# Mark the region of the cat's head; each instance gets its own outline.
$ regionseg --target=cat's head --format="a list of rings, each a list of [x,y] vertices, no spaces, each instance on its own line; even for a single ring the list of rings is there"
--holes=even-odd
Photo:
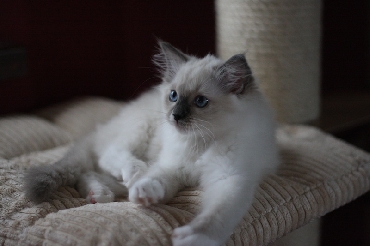
[[[211,55],[208,55],[200,59],[190,55],[185,54],[168,43],[163,42],[159,42],[159,54],[154,56],[154,61],[159,68],[163,82],[160,87],[163,93],[164,108],[167,120],[181,132],[185,134],[191,134],[214,138],[215,132],[219,132],[221,128],[225,128],[228,120],[233,113],[237,113],[237,109],[240,105],[240,99],[256,89],[251,72],[244,55],[240,54],[234,56],[225,62]]]

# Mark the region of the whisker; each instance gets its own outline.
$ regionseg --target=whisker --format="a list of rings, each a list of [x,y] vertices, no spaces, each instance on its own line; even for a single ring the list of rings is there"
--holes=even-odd
[[[204,143],[204,147],[206,148],[207,144],[206,145],[206,141],[201,129],[199,127],[196,123],[193,124],[197,127],[202,138]]]
[[[213,132],[208,128],[201,124],[198,124],[199,126],[204,128],[206,130],[206,134],[213,140],[215,141],[215,136]]]
[[[194,141],[192,148],[194,151],[199,152],[198,145],[197,146],[197,142],[198,141]],[[196,134],[193,124],[190,124],[190,125],[192,129],[192,134],[194,135],[194,139],[196,140]]]
[[[157,78],[153,76],[151,77],[150,77],[138,85],[131,94],[128,98],[128,99],[132,99],[138,90],[147,82],[152,79],[153,79]]]
[[[212,130],[204,125],[198,122],[200,121],[206,123],[208,123],[213,129],[213,125],[208,121],[196,118],[191,118],[192,122],[193,120],[195,125],[196,124],[198,128],[201,127],[204,129],[206,134],[214,141],[215,141],[215,136]]]
[[[209,125],[213,127],[212,123],[208,122],[210,121],[200,119],[198,118],[190,118],[197,121],[201,121],[209,124]]]

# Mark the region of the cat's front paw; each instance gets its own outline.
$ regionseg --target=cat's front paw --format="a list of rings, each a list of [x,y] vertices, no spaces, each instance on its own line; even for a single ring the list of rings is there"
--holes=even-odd
[[[201,233],[195,233],[193,229],[189,226],[184,226],[182,227],[177,228],[173,231],[172,238],[172,242],[173,246],[216,246],[220,245],[220,243],[212,239],[206,235]]]
[[[130,187],[146,172],[147,168],[148,168],[146,163],[142,161],[138,160],[137,160],[125,165],[125,167],[121,169],[121,171],[123,183],[126,187]]]
[[[129,190],[129,200],[134,203],[141,204],[147,206],[157,203],[164,198],[165,192],[164,188],[160,182],[158,180],[150,178],[145,178],[138,180]]]

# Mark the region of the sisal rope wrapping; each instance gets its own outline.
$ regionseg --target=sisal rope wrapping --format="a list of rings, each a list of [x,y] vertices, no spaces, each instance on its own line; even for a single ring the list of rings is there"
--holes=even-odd
[[[286,123],[304,123],[318,119],[320,107],[320,0],[278,0],[263,1],[249,0],[216,0],[217,51],[219,56],[225,60],[238,53],[246,53],[247,60],[264,93],[277,113],[277,120]]]

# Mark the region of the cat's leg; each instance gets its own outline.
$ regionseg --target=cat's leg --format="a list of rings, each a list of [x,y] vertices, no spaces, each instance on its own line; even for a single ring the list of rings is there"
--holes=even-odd
[[[116,197],[121,196],[127,196],[127,188],[120,184],[112,177],[106,175],[93,172],[88,172],[81,175],[80,179],[77,184],[77,188],[81,195],[85,197],[87,202],[92,204],[99,203],[104,203],[113,202]]]
[[[144,161],[140,160],[136,157],[126,148],[117,144],[111,144],[103,153],[98,160],[98,165],[101,170],[114,176],[117,180],[122,181],[124,185],[128,187],[146,172],[149,166]]]
[[[188,224],[184,226],[175,229],[172,236],[172,241],[174,246],[207,245],[211,246],[220,245],[226,241],[232,233],[234,229],[246,213],[252,202],[255,188],[253,184],[249,187],[246,182],[246,177],[237,174],[226,177],[224,173],[218,173],[215,170],[215,173],[205,175],[209,177],[203,177],[204,180],[209,180],[210,182],[202,184],[204,191],[202,199],[202,209],[198,215]]]
[[[106,203],[113,202],[115,198],[114,193],[107,187],[95,181],[95,184],[91,184],[91,188],[89,192],[86,197],[87,204],[88,203],[94,204],[97,203]]]
[[[154,167],[146,174],[131,186],[129,190],[129,201],[147,206],[152,204],[161,203],[165,203],[172,198],[173,198],[178,191],[180,187],[179,179],[176,178],[176,170],[172,168]]]

